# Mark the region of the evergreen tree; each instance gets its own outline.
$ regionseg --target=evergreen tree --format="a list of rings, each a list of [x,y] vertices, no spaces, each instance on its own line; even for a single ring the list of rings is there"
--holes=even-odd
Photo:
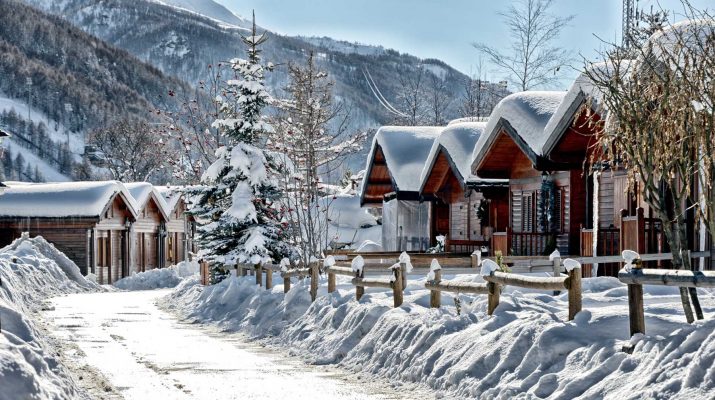
[[[238,263],[260,264],[279,260],[290,252],[286,241],[279,199],[280,193],[275,182],[277,171],[276,163],[260,146],[265,140],[270,127],[265,121],[264,109],[272,101],[264,85],[264,72],[272,70],[272,65],[264,66],[261,61],[260,47],[267,39],[266,35],[256,33],[255,18],[252,34],[241,38],[247,47],[248,59],[235,59],[230,62],[235,78],[228,81],[219,115],[213,124],[226,138],[226,145],[219,147],[216,152],[217,159],[204,173],[201,186],[190,191],[196,200],[191,211],[199,221],[198,240],[201,256],[212,264],[213,281],[218,282],[228,274],[228,266]]]

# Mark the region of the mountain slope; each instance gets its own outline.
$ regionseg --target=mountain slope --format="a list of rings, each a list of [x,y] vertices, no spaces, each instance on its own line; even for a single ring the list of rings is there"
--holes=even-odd
[[[153,0],[156,2],[191,11],[204,16],[233,25],[241,27],[249,26],[250,22],[237,16],[221,4],[219,4],[212,0]]]
[[[84,147],[83,134],[116,118],[127,117],[146,118],[154,108],[171,109],[177,101],[166,94],[170,88],[178,92],[191,91],[191,87],[178,79],[167,76],[154,67],[142,62],[124,50],[118,49],[80,30],[67,21],[42,12],[19,1],[3,0],[0,4],[0,100],[0,113],[14,111],[16,115],[0,122],[13,135],[14,153],[31,151],[57,170],[45,170],[47,176],[57,179],[72,174],[74,163],[79,159]],[[38,161],[29,168],[42,167]]]
[[[154,2],[131,0],[66,0],[58,4],[50,0],[25,0],[59,15],[92,34],[128,51],[165,72],[195,84],[205,78],[207,64],[216,64],[244,54],[238,35],[245,30],[191,12]],[[457,99],[467,77],[442,62],[435,60],[421,60],[413,56],[374,46],[356,46],[326,38],[310,38],[292,37],[269,33],[270,39],[264,47],[264,59],[284,65],[289,62],[304,61],[306,54],[311,51],[317,53],[319,62],[336,82],[336,97],[344,100],[354,113],[356,127],[369,127],[392,122],[392,116],[380,105],[366,81],[363,71],[368,69],[385,98],[395,103],[401,86],[400,80],[416,77],[424,64],[427,71],[439,71],[447,92],[453,100],[447,108],[446,119],[457,118]],[[277,92],[287,83],[286,67],[279,67],[276,73],[270,75],[268,84]],[[213,2],[208,0],[162,0],[162,3],[181,4],[192,10],[199,10]],[[231,19],[223,16],[212,12],[212,16],[224,20]],[[238,22],[238,26],[246,26],[245,22]]]

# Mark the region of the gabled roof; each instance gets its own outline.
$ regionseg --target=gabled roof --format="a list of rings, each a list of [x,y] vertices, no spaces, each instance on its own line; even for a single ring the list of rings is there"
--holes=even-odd
[[[163,197],[168,207],[168,210],[173,211],[179,203],[183,198],[183,186],[155,186],[155,188]]]
[[[100,181],[94,182],[39,183],[5,182],[8,186],[0,199],[0,217],[27,217],[50,218],[89,217],[101,217],[112,203],[117,196],[121,197],[134,218],[138,215],[137,211],[139,208],[133,198],[124,185],[116,181]]]
[[[151,183],[145,182],[134,182],[130,183],[126,183],[125,185],[129,192],[136,202],[138,206],[138,210],[142,210],[148,203],[151,198],[154,201],[165,220],[169,220],[169,215],[171,211],[163,197],[154,187]]]
[[[366,165],[366,178],[362,186],[361,195],[361,205],[365,202],[366,191],[370,190],[371,180],[376,167],[380,168],[384,167],[387,171],[385,179],[389,180],[392,191],[396,192],[398,196],[402,195],[413,195],[417,197],[420,187],[420,174],[427,160],[430,150],[435,139],[443,129],[442,127],[408,127],[386,126],[380,128],[374,137]]]
[[[437,161],[441,154],[443,154],[456,178],[461,184],[464,189],[468,183],[476,184],[481,183],[500,183],[504,181],[500,180],[484,180],[472,174],[471,169],[472,154],[476,144],[487,126],[487,122],[474,122],[452,121],[442,132],[433,144],[420,178],[420,193],[423,192]]]
[[[547,139],[545,128],[560,105],[567,92],[559,91],[528,91],[513,94],[506,97],[499,102],[492,113],[484,133],[480,138],[474,149],[472,171],[478,172],[479,167],[487,157],[500,134],[505,133],[535,166],[541,157]]]
[[[1,129],[0,130],[0,138],[5,137],[9,137],[10,135],[9,133]]]

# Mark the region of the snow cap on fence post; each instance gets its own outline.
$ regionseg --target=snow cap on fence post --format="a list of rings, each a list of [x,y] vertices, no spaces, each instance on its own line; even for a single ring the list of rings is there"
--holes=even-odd
[[[363,274],[364,261],[363,257],[358,255],[358,256],[353,259],[351,263],[351,267],[353,272],[355,272],[360,276],[364,275]]]
[[[279,264],[282,273],[283,272],[287,272],[290,265],[290,260],[287,258],[282,258]]]
[[[336,263],[336,261],[333,255],[329,255],[324,259],[323,266],[327,268],[330,267],[334,266]]]
[[[549,261],[553,261],[557,258],[559,258],[561,257],[560,252],[556,248],[549,256]]]
[[[475,267],[481,265],[482,261],[481,257],[482,255],[482,250],[480,249],[476,250],[470,255],[476,257],[476,264],[473,266]]]
[[[404,263],[406,266],[406,272],[408,273],[412,272],[413,267],[412,266],[410,257],[407,253],[403,251],[399,257],[399,263]]]
[[[481,275],[484,276],[489,276],[493,273],[491,272],[499,271],[500,269],[499,265],[495,262],[494,261],[489,259],[486,259],[482,262],[481,267]]]
[[[565,269],[569,272],[575,269],[581,269],[581,263],[576,260],[569,258],[568,258],[563,261],[563,265]]]
[[[431,262],[430,266],[430,270],[427,276],[427,281],[431,281],[435,279],[435,271],[441,270],[442,268],[439,263],[437,259],[433,259]]]
[[[641,268],[640,254],[634,251],[630,250],[624,250],[622,253],[622,258],[624,259],[625,263],[624,269],[629,272],[633,269]]]

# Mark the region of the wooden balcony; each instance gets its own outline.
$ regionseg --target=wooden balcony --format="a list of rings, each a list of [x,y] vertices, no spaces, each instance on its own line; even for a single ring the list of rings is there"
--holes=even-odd
[[[557,235],[553,233],[533,232],[512,232],[508,227],[506,232],[495,232],[492,236],[492,247],[491,245],[492,254],[497,251],[501,251],[502,255],[519,256],[543,256],[547,252],[549,244],[555,244]]]
[[[473,240],[455,240],[447,239],[445,243],[445,252],[449,253],[464,254],[470,254],[477,250],[481,250],[482,247],[489,247],[490,242],[486,240],[477,241]]]

